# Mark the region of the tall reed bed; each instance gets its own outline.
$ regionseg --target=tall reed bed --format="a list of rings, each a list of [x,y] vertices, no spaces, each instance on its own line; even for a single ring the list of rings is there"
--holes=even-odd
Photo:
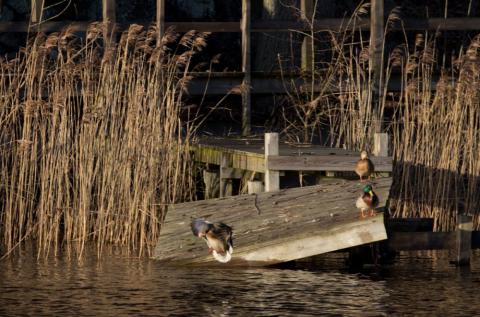
[[[85,38],[77,38],[70,29],[47,36],[40,34],[31,39],[26,48],[20,51],[15,59],[0,61],[0,133],[1,237],[7,253],[27,238],[33,238],[38,248],[38,256],[58,251],[61,244],[71,245],[80,257],[88,241],[95,241],[99,254],[107,243],[125,246],[139,254],[150,254],[159,232],[160,223],[168,203],[191,198],[193,188],[188,147],[192,129],[190,122],[182,118],[184,88],[190,77],[185,74],[195,53],[204,48],[206,34],[191,31],[181,37],[170,31],[156,44],[156,29],[152,27],[146,30],[135,24],[122,34],[117,44],[109,44],[103,39],[104,25],[94,22],[89,28]]]
[[[473,215],[475,228],[479,228],[480,186],[480,68],[479,58],[480,36],[475,37],[465,51],[453,61],[453,68],[448,70],[438,67],[434,41],[426,41],[420,35],[410,52],[397,53],[389,60],[400,67],[402,88],[396,107],[396,112],[392,127],[394,146],[394,154],[397,162],[394,174],[394,182],[391,205],[395,216],[404,217],[418,216],[423,217],[433,217],[435,221],[435,228],[439,230],[453,229],[458,214],[463,213]],[[440,68],[440,77],[434,76],[434,68]]]

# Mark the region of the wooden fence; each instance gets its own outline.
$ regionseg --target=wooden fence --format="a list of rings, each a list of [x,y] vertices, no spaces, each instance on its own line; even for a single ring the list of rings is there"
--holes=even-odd
[[[250,131],[251,105],[251,93],[268,91],[277,92],[284,87],[276,80],[268,80],[268,85],[271,89],[256,89],[256,80],[252,79],[251,60],[251,32],[275,32],[308,31],[312,29],[306,20],[312,20],[315,0],[300,0],[301,17],[300,21],[251,21],[251,0],[242,0],[242,14],[241,21],[235,22],[165,22],[165,0],[156,0],[156,23],[159,28],[158,37],[162,36],[166,28],[174,26],[179,33],[194,29],[198,31],[215,32],[241,32],[242,46],[242,71],[232,74],[231,88],[239,84],[243,84],[242,95],[242,129],[244,135],[248,135]],[[381,57],[382,52],[385,17],[384,6],[384,0],[371,0],[371,10],[370,19],[363,20],[356,24],[356,28],[363,30],[370,30],[370,70],[373,76],[374,101],[377,105],[381,91],[379,86],[380,80]],[[28,32],[41,30],[47,32],[58,31],[70,25],[75,31],[86,31],[90,22],[82,21],[54,21],[42,23],[42,14],[45,0],[31,0],[32,13],[30,22],[0,22],[0,32]],[[408,30],[480,30],[480,18],[431,18],[427,19],[404,19],[402,27]],[[344,19],[320,19],[313,24],[313,30],[338,30],[344,22]],[[310,38],[305,37],[303,41],[301,59],[301,64],[304,69],[310,69],[313,52]],[[116,21],[115,0],[102,0],[102,10],[103,20],[110,22],[112,26]],[[223,76],[219,83],[222,89],[215,89],[214,85],[209,85],[213,92],[229,91]],[[195,89],[200,91],[205,85],[200,82]],[[122,30],[122,24],[118,29]]]

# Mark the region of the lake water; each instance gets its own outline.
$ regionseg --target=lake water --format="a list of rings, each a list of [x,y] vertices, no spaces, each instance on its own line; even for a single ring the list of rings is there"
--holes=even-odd
[[[316,260],[316,265],[293,269],[205,269],[165,268],[154,260],[131,258],[119,255],[109,255],[99,259],[90,255],[82,261],[69,260],[66,256],[37,261],[28,251],[0,262],[0,316],[30,315],[35,316],[107,316],[273,316],[350,315],[374,316],[391,315],[424,315],[463,316],[476,315],[480,310],[480,252],[475,251],[470,269],[459,268],[449,265],[448,252],[402,253],[395,264],[379,268],[371,267],[355,273],[349,272],[344,263],[344,254],[333,254]]]

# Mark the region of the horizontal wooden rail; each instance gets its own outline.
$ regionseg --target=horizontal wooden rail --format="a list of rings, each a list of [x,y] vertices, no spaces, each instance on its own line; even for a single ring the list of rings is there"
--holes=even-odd
[[[455,232],[397,232],[389,234],[388,244],[391,249],[399,251],[431,250],[451,249],[453,247],[455,239]]]
[[[457,31],[480,30],[480,18],[431,18],[427,19],[407,19],[403,20],[403,26],[399,23],[396,23],[393,28],[399,30],[403,28],[407,30],[434,30]],[[229,21],[227,22],[165,22],[165,28],[173,26],[179,32],[185,32],[193,29],[198,31],[213,32],[240,32],[240,21]],[[270,32],[305,31],[311,30],[311,26],[307,23],[300,21],[252,21],[251,26],[251,32]],[[369,20],[359,20],[354,23],[343,19],[321,19],[314,23],[313,28],[315,31],[324,30],[338,30],[341,28],[354,28],[368,31],[370,27]],[[50,21],[41,24],[40,29],[45,32],[49,32],[60,31],[69,26],[76,31],[85,32],[92,21]],[[38,25],[30,24],[27,22],[0,22],[0,32],[24,33],[25,32],[38,30]],[[118,24],[118,30],[125,30],[129,24]],[[151,24],[150,22],[140,21],[142,22],[135,21],[134,23],[147,26]]]
[[[304,155],[300,156],[268,156],[267,163],[267,169],[274,170],[306,171],[319,171],[323,170],[328,171],[353,171],[356,163],[359,158],[352,156],[337,155],[327,156],[317,156]],[[380,172],[392,172],[392,157],[372,157],[371,159],[375,166],[375,171]]]

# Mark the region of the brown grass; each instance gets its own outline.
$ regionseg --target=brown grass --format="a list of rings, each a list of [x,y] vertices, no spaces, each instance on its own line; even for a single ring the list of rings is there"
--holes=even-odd
[[[0,68],[1,208],[1,237],[7,253],[29,237],[36,241],[39,256],[59,249],[61,245],[73,246],[80,257],[87,241],[95,241],[99,254],[107,243],[124,246],[140,255],[152,252],[167,204],[192,197],[193,187],[188,147],[191,134],[191,122],[182,122],[182,96],[185,85],[190,78],[185,75],[194,54],[205,46],[205,34],[192,31],[179,38],[170,30],[157,46],[155,28],[144,30],[141,26],[133,25],[123,34],[117,44],[107,47],[102,38],[103,24],[95,23],[90,26],[85,39],[75,37],[69,29],[46,36],[41,34],[33,38],[14,60],[1,60]]]

